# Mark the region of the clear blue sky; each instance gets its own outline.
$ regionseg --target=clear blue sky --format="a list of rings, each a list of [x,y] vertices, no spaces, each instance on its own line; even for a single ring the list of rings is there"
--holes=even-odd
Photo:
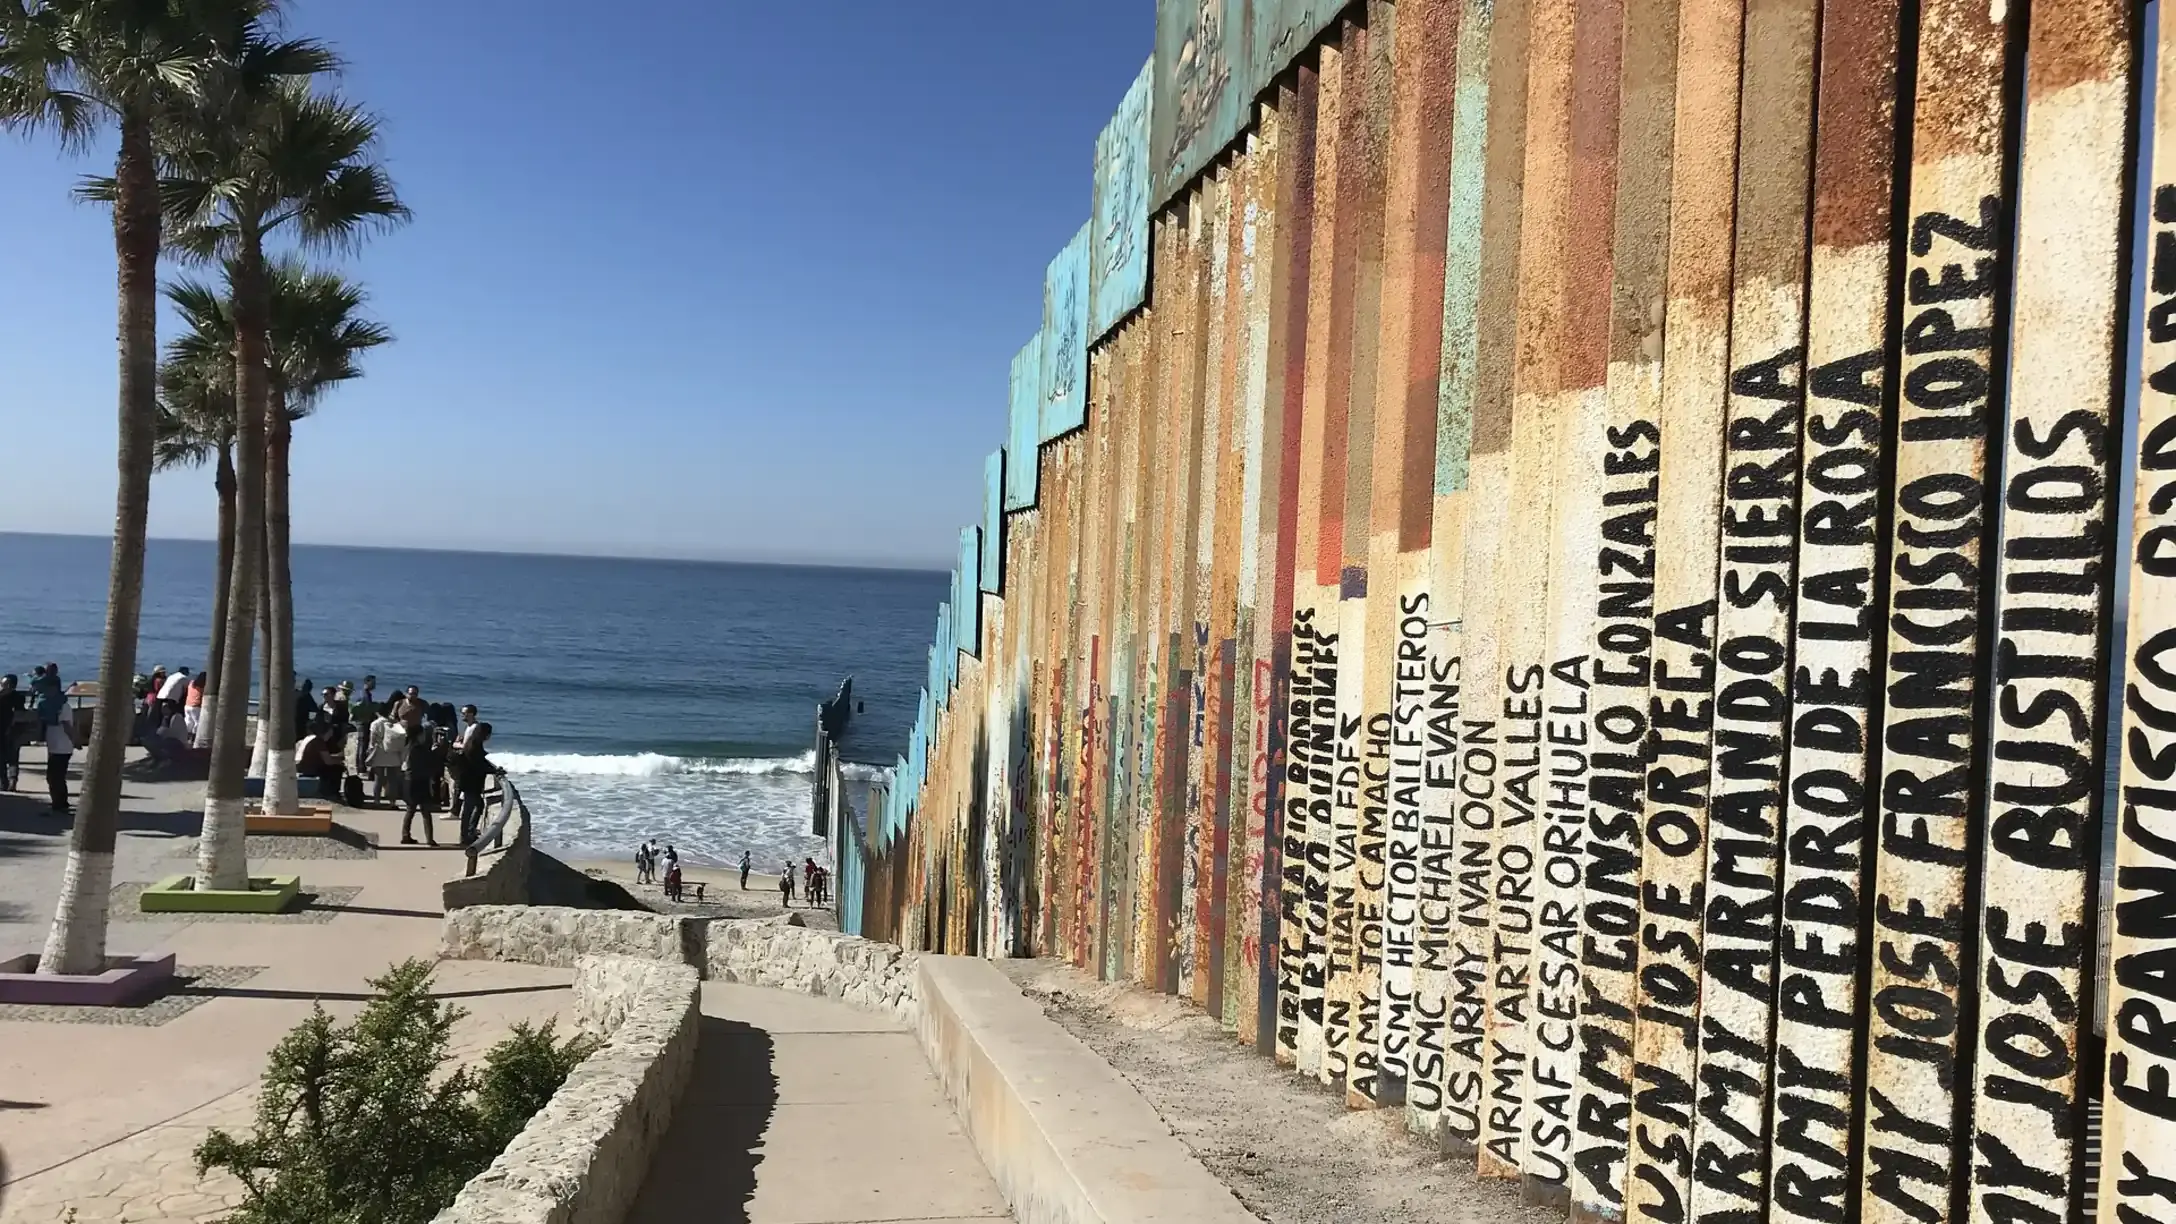
[[[979,508],[983,457],[1003,440],[1009,358],[1039,325],[1043,267],[1090,213],[1093,142],[1153,47],[1152,0],[954,0],[945,4],[628,0],[605,6],[550,0],[296,0],[293,29],[331,41],[351,61],[342,88],[384,116],[386,160],[417,220],[350,261],[399,339],[296,433],[293,524],[297,541],[945,567]],[[68,159],[50,145],[0,136],[0,531],[111,532],[114,429],[114,274],[109,218],[67,195],[78,174],[110,170],[110,152]],[[150,521],[154,536],[210,537],[215,520],[208,473],[158,478]]]

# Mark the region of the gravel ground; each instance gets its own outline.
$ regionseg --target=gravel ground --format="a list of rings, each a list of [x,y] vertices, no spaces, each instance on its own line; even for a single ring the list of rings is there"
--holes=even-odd
[[[1479,1180],[1469,1167],[1454,1167],[1404,1133],[1400,1112],[1348,1112],[1322,1088],[1243,1048],[1210,1018],[1177,999],[1097,981],[1066,965],[1048,961],[999,961],[999,966],[1055,1021],[1109,1062],[1134,1086],[1202,1163],[1260,1218],[1280,1224],[1561,1224],[1561,1213],[1521,1205],[1518,1190],[1510,1183]]]
[[[13,1004],[0,1004],[0,1020],[154,1027],[166,1023],[216,997],[217,991],[240,985],[262,971],[258,966],[181,966],[170,983],[149,1001],[126,1007]]]
[[[141,898],[148,882],[128,881],[115,885],[110,900],[110,921],[118,923],[156,923],[176,926],[202,922],[226,923],[321,924],[329,922],[363,891],[359,886],[333,886],[306,888],[297,893],[296,902],[287,912],[273,914],[165,912],[147,913],[141,909]]]
[[[353,830],[345,830],[346,836],[323,837],[300,835],[250,835],[245,838],[247,859],[253,864],[263,862],[318,860],[365,860],[378,858],[377,848]],[[173,857],[194,862],[196,851],[195,840],[191,840],[173,850]]]

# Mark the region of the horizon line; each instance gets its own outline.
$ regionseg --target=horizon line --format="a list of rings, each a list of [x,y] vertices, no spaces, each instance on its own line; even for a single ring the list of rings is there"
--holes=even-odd
[[[913,563],[761,560],[679,555],[626,555],[557,551],[549,547],[456,548],[326,542],[295,540],[291,546],[337,550],[379,552],[411,552],[467,556],[530,557],[559,560],[641,562],[666,564],[740,566],[774,568],[853,570],[945,575],[946,569]],[[0,529],[0,535],[60,539],[111,540],[110,536],[76,532]],[[216,540],[207,537],[147,535],[147,542],[166,542],[216,544]]]

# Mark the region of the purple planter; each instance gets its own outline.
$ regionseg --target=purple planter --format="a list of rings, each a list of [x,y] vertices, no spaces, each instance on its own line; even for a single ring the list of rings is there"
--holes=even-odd
[[[0,1003],[113,1007],[129,1005],[155,991],[174,975],[175,955],[108,958],[106,971],[95,975],[40,975],[35,972],[39,956],[32,954],[0,961]]]

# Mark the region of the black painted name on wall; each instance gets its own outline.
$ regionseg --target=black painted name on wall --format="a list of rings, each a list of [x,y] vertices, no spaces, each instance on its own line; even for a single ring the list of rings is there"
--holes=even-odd
[[[1545,670],[1539,665],[1512,666],[1505,669],[1503,712],[1503,780],[1499,795],[1494,856],[1494,925],[1491,932],[1489,1005],[1487,1147],[1507,1165],[1518,1167],[1526,1070],[1523,1050],[1505,1039],[1509,1033],[1521,1033],[1528,1020],[1533,942],[1535,933],[1534,838],[1543,790],[1542,757]]]
[[[1584,1191],[1609,1206],[1623,1206],[1631,1096],[1634,1015],[1631,1007],[1640,928],[1639,885],[1652,655],[1654,533],[1658,502],[1661,432],[1653,422],[1640,420],[1610,429],[1604,463],[1604,514],[1598,566],[1601,577],[1593,671],[1588,823],[1582,905],[1580,1071],[1575,1165]]]
[[[1758,1220],[1765,1193],[1768,1160],[1763,1137],[1773,1046],[1772,1005],[1777,942],[1790,648],[1798,517],[1803,349],[1793,346],[1733,371],[1722,504],[1713,795],[1709,818],[1699,1081],[1694,1167],[1696,1214],[1704,1221]]]
[[[1885,353],[1870,351],[1817,366],[1807,376],[1810,405],[1802,442],[1805,452],[1791,689],[1790,818],[1785,840],[1771,1119],[1769,1200],[1774,1218],[1846,1224],[1852,1200],[1849,1154],[1857,1098],[1846,1069],[1854,1059],[1861,960],[1858,942],[1872,798],[1867,782],[1872,759],[1871,718],[1876,695],[1878,581]]]
[[[1537,947],[1533,965],[1529,1056],[1527,1173],[1561,1185],[1568,1181],[1573,1150],[1580,978],[1580,894],[1587,818],[1591,701],[1588,658],[1583,653],[1551,665],[1552,693],[1543,723],[1546,776],[1543,820],[1538,832],[1540,877],[1554,893],[1543,896],[1536,915]]]
[[[2176,184],[2156,188],[2153,204],[2153,249],[2146,324],[2147,392],[2141,395],[2137,494],[2141,523],[2134,549],[2130,598],[2137,609],[2125,701],[2124,773],[2117,819],[2116,899],[2111,954],[2105,1079],[2102,1208],[2122,1224],[2176,1219],[2176,626],[2169,623],[2176,596],[2176,404],[2176,253]]]
[[[2071,1136],[2078,1130],[2077,1055],[2083,981],[2093,944],[2083,909],[2098,856],[2103,694],[2100,643],[2112,590],[2106,571],[2110,521],[2108,409],[2068,411],[2050,423],[2020,400],[2011,428],[1994,667],[1995,709],[1983,909],[1979,1042],[1974,1068],[1979,1103],[1974,1119],[1972,1194],[1983,1212],[2025,1215],[2035,1208],[2058,1217],[2067,1211],[2072,1189]],[[2067,904],[2072,920],[2051,922],[2044,916]]]
[[[1437,1005],[1434,1017],[1424,1019],[1413,976],[1421,958],[1423,857],[1427,852],[1428,822],[1422,811],[1431,783],[1429,596],[1425,590],[1400,595],[1393,667],[1389,840],[1386,847],[1384,911],[1382,924],[1383,1001],[1378,1092],[1383,1103],[1405,1102],[1411,1093],[1416,1041],[1423,1023],[1433,1023],[1431,1037],[1440,1077],[1442,1007]],[[1434,969],[1447,972],[1447,938],[1439,938]],[[1430,1111],[1440,1107],[1440,1091],[1426,1088]],[[1438,894],[1438,904],[1449,899],[1447,877]]]
[[[1971,219],[1931,211],[1915,216],[1911,228],[1904,325],[1886,713],[1873,950],[1876,971],[1870,1003],[1864,1191],[1910,1218],[1947,1214],[1955,1147],[1961,980],[1968,920],[1964,905],[1977,768],[1974,723],[1983,639],[1981,545],[1985,529],[1983,441],[1992,411],[1994,319],[2002,219],[2001,201],[1990,195]]]
[[[1328,789],[1317,787],[1314,775],[1331,767],[1330,730],[1335,723],[1334,683],[1336,635],[1317,632],[1312,609],[1297,609],[1294,614],[1286,695],[1283,824],[1281,831],[1278,1022],[1278,1045],[1285,1050],[1295,1049],[1302,1017],[1320,1024],[1320,969],[1324,933],[1311,921],[1310,870],[1319,841],[1316,830],[1330,821]],[[1318,863],[1322,872],[1328,869],[1326,849]],[[1322,682],[1327,669],[1330,684]]]

